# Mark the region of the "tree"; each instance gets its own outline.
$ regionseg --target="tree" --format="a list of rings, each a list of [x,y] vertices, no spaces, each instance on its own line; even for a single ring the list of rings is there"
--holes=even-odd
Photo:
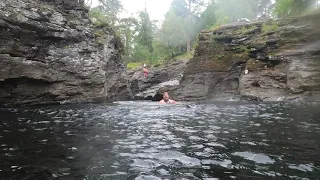
[[[104,16],[102,20],[105,22],[106,22],[112,26],[114,26],[117,20],[118,20],[117,15],[123,10],[121,2],[118,0],[99,0],[99,6],[91,9],[91,18],[93,15],[96,19],[96,17],[102,18],[101,14],[102,15]],[[92,2],[92,0],[86,0],[86,4],[90,5]],[[89,14],[90,16],[90,11]],[[99,19],[98,21],[100,21]]]
[[[160,61],[164,61],[168,59],[171,59],[172,58],[172,54],[176,53],[175,52],[175,48],[173,47],[168,47],[163,44],[157,40],[155,39],[153,43],[154,51],[154,58],[158,61],[156,62]]]
[[[150,20],[150,18],[146,8],[144,10],[139,12],[139,16],[137,20],[137,24],[135,29],[133,41],[132,58],[133,61],[143,61],[147,60],[151,62],[152,64],[155,59],[154,58],[154,49],[153,44],[156,28],[155,22]]]
[[[184,0],[173,0],[171,4],[171,6],[168,12],[172,11],[174,12],[176,16],[181,17],[187,17],[188,13],[188,7],[187,9],[188,5],[187,2]]]
[[[272,1],[270,0],[261,0],[255,1],[257,0],[251,0],[253,5],[254,5],[255,12],[257,17],[260,16],[265,17],[270,15],[269,9],[270,10],[272,6]]]
[[[143,61],[148,60],[151,62],[152,62],[152,55],[149,51],[148,47],[144,45],[137,43],[135,43],[132,54],[132,59],[130,59],[134,62],[139,62]]]
[[[173,8],[166,13],[165,19],[160,30],[158,34],[159,42],[160,42],[167,47],[169,47],[173,48],[178,46],[180,47],[186,43],[186,32],[183,26],[184,24],[183,25],[184,18],[180,16],[181,17],[177,16]]]
[[[276,3],[274,11],[273,11],[276,16],[279,17],[283,18],[284,17],[290,16],[292,12],[291,13],[292,3],[294,1],[290,0],[279,0],[277,1],[276,2]]]
[[[216,4],[213,0],[207,7],[205,10],[200,16],[201,29],[208,29],[214,25],[217,21],[216,13],[217,9]]]
[[[302,15],[301,14],[308,11],[309,10],[316,9],[317,7],[318,0],[277,0],[275,4],[275,9],[274,7],[273,14],[277,17],[282,18],[290,16]]]
[[[254,0],[237,0],[237,3],[233,3],[236,1],[232,0],[217,0],[217,12],[216,10],[217,14],[216,15],[219,22],[219,18],[222,19],[228,19],[229,22],[234,22],[238,20],[240,18],[245,18],[252,19],[256,18],[256,15],[254,9],[254,4],[253,6]]]
[[[118,25],[115,27],[119,32],[121,35],[122,39],[125,43],[125,54],[126,56],[130,56],[132,47],[132,43],[135,31],[134,31],[137,26],[138,26],[138,22],[135,18],[131,17],[127,18],[123,18],[119,20],[119,25]]]
[[[89,16],[92,22],[96,24],[109,23],[108,15],[104,13],[101,6],[96,7],[92,8],[91,8],[89,12]]]
[[[152,53],[153,51],[152,43],[154,36],[154,26],[150,18],[146,8],[142,11],[139,13],[139,18],[138,23],[139,23],[137,31],[138,33],[137,37],[137,42],[148,47],[149,52]]]
[[[201,9],[204,5],[204,0],[188,0],[188,14],[187,18],[189,23],[187,23],[187,52],[190,52],[191,50],[191,37],[196,31],[195,27],[198,27],[196,21],[197,23],[197,18],[200,13],[201,13]]]
[[[166,18],[164,22],[160,31],[162,35],[161,42],[167,42],[170,46],[179,44],[180,49],[181,40],[184,40],[187,47],[187,51],[190,52],[191,50],[191,40],[195,39],[196,35],[199,31],[199,17],[202,11],[201,11],[204,7],[204,0],[173,0],[170,8],[167,14],[166,13]],[[172,37],[170,42],[166,40],[168,37]],[[182,34],[186,37],[181,37]]]

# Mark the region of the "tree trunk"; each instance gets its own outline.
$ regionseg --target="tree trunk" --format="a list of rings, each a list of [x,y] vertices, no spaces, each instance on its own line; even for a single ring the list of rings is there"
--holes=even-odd
[[[191,32],[191,26],[190,28],[191,22],[191,6],[192,0],[189,0],[189,6],[188,4],[189,8],[188,6],[189,10],[188,17],[190,24],[189,22],[189,27],[187,31],[187,52],[189,53],[191,50],[191,34],[190,30]]]
[[[129,42],[130,44],[129,37],[130,36],[129,33],[131,33],[127,31],[131,31],[127,28],[125,32],[125,38],[126,48],[125,52],[126,51],[125,53],[128,57],[129,55],[129,51],[130,45]]]
[[[191,40],[190,33],[188,33],[187,42],[187,52],[189,53],[191,50]]]

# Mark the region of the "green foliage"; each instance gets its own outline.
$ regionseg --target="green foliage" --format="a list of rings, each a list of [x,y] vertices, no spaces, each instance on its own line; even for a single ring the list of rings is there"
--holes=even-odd
[[[154,37],[154,27],[153,23],[150,19],[149,15],[146,9],[145,10],[140,12],[139,15],[137,31],[138,31],[138,34],[136,38],[137,42],[147,47],[150,53],[153,53],[154,50],[152,44]]]
[[[173,13],[177,16],[182,17],[186,17],[188,14],[188,5],[186,1],[184,0],[173,0],[171,4],[171,8],[170,8],[169,12],[172,11],[173,11]]]
[[[244,26],[242,26],[242,28],[237,30],[236,33],[243,34],[244,34],[249,30]]]
[[[138,68],[143,67],[143,64],[145,63],[141,62],[131,62],[127,64],[127,69],[132,70],[134,70]]]
[[[152,53],[150,53],[148,47],[144,45],[140,44],[135,44],[134,47],[132,55],[132,62],[142,62],[147,61],[152,62]]]
[[[199,10],[204,7],[204,0],[173,0],[173,1],[169,10],[165,15],[165,19],[157,36],[158,39],[165,47],[173,49],[172,56],[175,54],[180,53],[185,50],[189,51],[192,44],[192,41],[196,40],[196,35],[204,28],[201,28],[201,24],[199,16],[203,12]],[[210,13],[203,17],[205,22],[205,17],[208,19]],[[202,26],[206,26],[204,21]]]
[[[262,24],[262,28],[261,29],[262,33],[267,33],[272,31],[276,31],[279,27],[276,21],[268,21],[270,22],[266,22]]]
[[[221,26],[222,25],[226,24],[231,22],[229,16],[222,14],[218,14],[217,17],[217,21],[211,28],[211,29],[215,29]]]
[[[248,33],[254,30],[255,28],[256,30],[256,26],[252,25],[250,26],[243,26],[234,32],[236,32],[238,34],[243,35]]]
[[[133,42],[135,30],[138,24],[137,20],[136,19],[131,17],[127,18],[119,19],[115,19],[109,15],[115,12],[107,12],[105,11],[105,7],[101,6],[99,6],[94,8],[90,9],[89,14],[89,16],[91,20],[97,27],[106,27],[110,28],[110,25],[115,31],[117,43],[119,47],[121,52],[124,52],[125,55],[123,59],[127,61],[130,61],[130,56],[132,56]],[[97,43],[103,45],[105,42],[105,33],[99,28],[97,28],[93,35],[95,35],[97,39]],[[118,9],[122,6],[116,5],[119,8],[115,8]],[[117,25],[115,25],[115,21],[118,21]],[[115,1],[108,1],[109,2],[117,2]],[[103,1],[106,3],[107,1]]]
[[[223,54],[219,54],[217,57],[218,60],[222,60],[223,59],[225,55]]]
[[[251,59],[247,61],[247,69],[250,71],[255,71],[266,66],[267,64],[267,63],[257,60],[256,60]]]
[[[196,41],[193,45],[193,49],[196,50],[199,46],[199,40],[197,35],[197,40]]]
[[[273,12],[277,17],[281,17],[281,18],[289,16],[292,14],[292,11],[291,11],[293,3],[293,0],[279,0],[275,2],[277,3],[276,4]]]
[[[111,25],[114,26],[117,20],[117,16],[122,10],[122,5],[120,1],[121,0],[98,0],[100,4],[98,7],[103,14],[104,14],[106,22]]]
[[[109,20],[106,14],[102,11],[101,7],[95,7],[91,9],[90,8],[89,15],[89,16],[91,20],[94,24],[99,25],[103,23],[108,23],[109,21]]]
[[[146,9],[140,12],[137,19],[131,18],[115,19],[117,12],[116,10],[121,10],[121,5],[118,0],[101,0],[101,6],[94,8],[90,10],[90,17],[95,24],[110,24],[115,30],[120,37],[125,46],[125,54],[124,59],[128,62],[147,62],[154,65],[162,63],[174,58],[191,59],[191,44],[194,50],[197,46],[197,35],[201,30],[218,26],[235,21],[239,18],[254,18],[259,10],[257,8],[263,9],[270,0],[238,0],[236,4],[233,0],[215,0],[208,4],[204,4],[205,0],[173,0],[170,8],[166,15],[161,27],[158,31],[154,22],[152,22]],[[99,40],[102,35],[99,32],[94,33]],[[250,28],[240,30],[244,33],[250,30]],[[185,54],[186,51],[190,53]]]
[[[120,1],[121,0],[98,0],[99,2],[99,6],[95,7],[90,9],[89,14],[89,16],[93,23],[97,24],[102,23],[107,23],[111,25],[113,27],[118,19],[117,16],[122,10],[122,5]]]
[[[98,25],[100,26],[96,26],[96,28],[94,30],[94,35],[96,39],[96,43],[99,45],[104,45],[106,40],[106,35],[104,31],[103,32],[103,28],[106,26],[102,25]],[[108,27],[107,25],[106,27]]]
[[[242,45],[238,45],[240,46],[233,47],[232,49],[234,52],[241,53],[248,53],[249,51],[249,50],[246,46]]]
[[[157,61],[154,65],[153,63],[153,67],[158,67],[164,64],[163,61]]]
[[[252,3],[254,7],[255,8],[253,8],[256,15],[257,16],[270,16],[270,11],[272,7],[272,0],[248,0],[253,2]]]
[[[237,0],[236,4],[234,0],[217,0],[217,9],[216,14],[218,21],[220,21],[219,25],[220,24],[225,23],[227,19],[230,22],[234,22],[238,20],[240,18],[245,18],[252,19],[256,17],[255,11],[254,8],[254,1],[252,0]]]
[[[205,22],[203,28],[215,29],[225,24],[238,21],[239,18],[255,19],[258,15],[260,16],[270,12],[268,12],[268,11],[271,5],[270,0],[238,0],[235,4],[235,0],[216,0],[211,3],[204,12],[203,15],[204,17],[208,16],[205,14],[210,14],[209,18],[205,19],[201,22]]]
[[[210,3],[203,13],[202,13],[200,17],[201,29],[208,29],[216,24],[217,20],[216,12],[217,10],[216,5],[213,0],[213,2],[211,3]]]
[[[190,52],[190,53],[187,52],[183,54],[178,56],[174,57],[175,60],[188,60],[192,58],[193,57],[193,53]]]
[[[138,15],[137,19],[132,17],[120,19],[117,18],[118,12],[121,12],[122,7],[119,0],[101,0],[101,6],[90,9],[90,18],[96,24],[110,24],[115,30],[117,35],[121,37],[121,41],[125,44],[124,51],[126,55],[122,58],[129,62],[129,68],[133,67],[141,62],[145,62],[152,65],[156,66],[166,62],[171,59],[190,59],[192,56],[191,46],[195,50],[198,46],[197,39],[197,35],[200,31],[208,28],[213,29],[228,23],[236,22],[241,18],[254,19],[259,16],[269,16],[271,8],[275,7],[273,12],[276,17],[284,17],[303,12],[311,6],[317,0],[279,0],[273,5],[271,0],[213,0],[209,3],[205,5],[206,0],[173,0],[171,5],[166,15],[161,27],[157,27],[150,17],[147,9],[143,9]],[[278,26],[275,20],[262,24],[262,32],[265,33],[278,30]],[[236,31],[237,35],[244,35],[255,30],[256,26],[243,26]],[[244,46],[238,46],[233,49],[240,57],[249,50]],[[100,32],[95,32],[95,35],[100,42],[103,36]],[[228,55],[218,54],[216,59],[225,59]],[[210,40],[215,41],[215,36]],[[131,61],[136,64],[130,65]],[[217,44],[216,48],[220,48]]]
[[[134,28],[135,30],[138,25],[138,21],[135,18],[131,17],[127,18],[124,18],[119,20],[119,24],[115,27],[116,29],[119,33],[121,38],[125,45],[125,54],[128,58],[132,53],[133,46],[132,48],[132,46],[134,38],[134,32],[135,34]]]
[[[275,7],[273,11],[273,15],[277,17],[282,18],[291,16],[295,16],[300,15],[309,11],[311,11],[317,8],[317,6],[318,0],[277,0],[275,4]]]
[[[168,47],[174,47],[187,44],[186,43],[187,38],[187,34],[183,21],[185,21],[184,17],[180,17],[175,14],[175,10],[171,8],[165,17],[166,17],[158,34],[159,41],[164,45]]]
[[[96,37],[100,37],[104,35],[104,32],[100,30],[96,30],[94,33],[94,34]]]
[[[153,45],[155,50],[154,53],[154,58],[158,61],[164,62],[165,61],[171,58],[172,58],[172,54],[176,53],[175,52],[175,49],[173,48],[168,47],[164,45],[160,42],[158,41],[154,41]]]

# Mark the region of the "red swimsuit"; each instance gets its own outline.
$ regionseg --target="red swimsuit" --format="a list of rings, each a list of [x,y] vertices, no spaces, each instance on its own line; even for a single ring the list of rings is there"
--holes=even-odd
[[[143,69],[144,73],[144,77],[147,77],[148,75],[148,70],[145,68]]]

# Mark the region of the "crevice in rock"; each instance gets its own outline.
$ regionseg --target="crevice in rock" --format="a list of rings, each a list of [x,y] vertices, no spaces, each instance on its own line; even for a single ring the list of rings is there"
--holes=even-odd
[[[0,84],[8,84],[15,85],[19,84],[28,83],[36,85],[43,84],[51,84],[56,82],[45,81],[47,80],[41,79],[34,79],[29,77],[21,76],[22,77],[12,78],[5,79],[2,81],[0,81]]]
[[[250,84],[254,87],[261,87],[261,86],[258,81],[255,81]]]
[[[4,104],[11,104],[9,103],[18,104],[34,103],[36,102],[40,103],[46,101],[54,101],[55,99],[58,95],[55,95],[47,92],[47,87],[56,82],[49,82],[45,80],[41,79],[35,79],[27,77],[19,77],[17,78],[11,78],[0,81],[0,102]]]
[[[0,52],[0,54],[5,55],[9,55],[11,57],[23,57],[23,54],[20,54],[16,52],[17,53],[13,52]]]
[[[153,101],[158,101],[162,100],[163,96],[162,94],[158,94],[158,93],[150,99]]]

